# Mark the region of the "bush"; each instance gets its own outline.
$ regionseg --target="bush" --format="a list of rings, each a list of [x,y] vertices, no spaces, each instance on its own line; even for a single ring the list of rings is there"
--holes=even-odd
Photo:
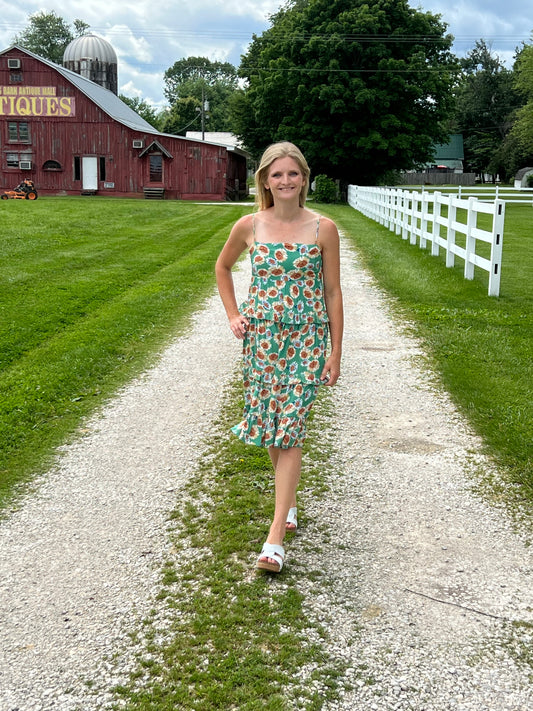
[[[527,187],[532,188],[533,186],[533,173],[531,174],[529,174],[526,179],[527,185]]]
[[[314,197],[316,201],[326,203],[335,203],[338,199],[338,194],[336,182],[325,175],[323,174],[316,176],[315,181]]]

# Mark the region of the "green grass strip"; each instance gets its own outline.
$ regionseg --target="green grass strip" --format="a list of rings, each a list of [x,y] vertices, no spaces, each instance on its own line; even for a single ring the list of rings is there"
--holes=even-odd
[[[154,611],[153,618],[146,621],[140,642],[139,665],[129,685],[117,689],[121,707],[130,711],[162,711],[168,709],[204,709],[277,710],[296,708],[308,711],[321,708],[325,699],[336,698],[337,680],[343,670],[331,662],[321,644],[325,631],[307,617],[298,584],[305,575],[316,576],[312,563],[318,553],[315,545],[308,561],[290,561],[290,533],[287,539],[288,561],[280,575],[272,576],[255,570],[255,561],[265,539],[273,512],[273,475],[267,451],[243,444],[228,431],[239,418],[242,407],[240,385],[231,387],[197,472],[193,473],[183,501],[174,513],[174,554],[163,570],[160,603],[168,612]],[[317,430],[323,431],[329,419],[328,398],[324,394],[318,406],[318,422],[311,423],[301,487],[307,496],[323,495],[328,453],[321,435],[319,452],[314,444]]]
[[[420,339],[441,382],[483,440],[503,471],[516,497],[533,500],[533,357],[533,238],[531,230],[532,208],[527,205],[508,205],[504,238],[501,295],[497,298],[487,296],[488,274],[477,270],[474,281],[464,280],[461,263],[452,269],[445,268],[444,256],[435,257],[367,218],[348,206],[321,206],[321,211],[336,220],[356,249],[364,265],[372,273],[380,287],[393,297],[391,303]],[[509,492],[502,491],[501,496],[508,496]]]

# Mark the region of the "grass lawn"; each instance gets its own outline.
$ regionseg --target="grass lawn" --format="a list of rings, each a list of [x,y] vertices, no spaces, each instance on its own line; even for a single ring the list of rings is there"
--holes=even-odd
[[[533,257],[532,206],[507,205],[504,237],[500,298],[487,296],[488,273],[477,269],[474,281],[465,281],[463,277],[463,261],[456,257],[456,268],[445,268],[444,257],[432,257],[428,250],[422,250],[347,206],[338,206],[320,206],[321,211],[333,218],[351,241],[381,287],[392,296],[395,307],[413,324],[446,388],[477,431],[484,439],[490,451],[504,470],[509,481],[517,485],[521,496],[533,499],[532,445],[533,441]]]
[[[34,202],[2,201],[2,222],[0,294],[0,507],[34,474],[46,467],[55,447],[67,439],[85,417],[135,374],[142,371],[161,347],[185,325],[189,316],[212,290],[214,283],[214,262],[233,222],[252,208],[236,205],[204,206],[181,202],[94,198],[45,198]]]

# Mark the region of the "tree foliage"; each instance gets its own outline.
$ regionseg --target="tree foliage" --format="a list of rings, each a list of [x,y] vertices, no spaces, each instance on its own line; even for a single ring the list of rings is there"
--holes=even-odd
[[[528,156],[533,156],[533,45],[530,44],[523,47],[517,58],[515,66],[516,82],[515,86],[517,90],[524,99],[526,103],[517,111],[517,119],[512,132],[521,147]]]
[[[200,110],[197,114],[198,119],[191,128],[197,131],[200,127],[202,101],[207,102],[204,113],[205,129],[212,131],[220,131],[229,130],[229,113],[228,104],[231,96],[237,89],[238,76],[236,68],[231,64],[226,62],[212,61],[204,57],[188,57],[176,61],[173,66],[166,70],[164,76],[164,94],[170,104],[170,111],[175,115],[183,117],[177,121],[172,120],[174,125],[181,122],[185,125],[185,118],[189,116],[191,105],[190,99],[195,99]]]
[[[161,115],[145,100],[137,97],[133,98],[120,94],[119,98],[131,108],[140,116],[152,126],[158,130],[160,130],[163,119]]]
[[[62,64],[63,54],[68,44],[77,37],[82,35],[89,29],[89,25],[82,20],[74,20],[72,29],[65,20],[53,11],[41,11],[29,16],[29,24],[21,33],[13,38],[13,42],[45,58],[58,64]]]
[[[178,135],[186,135],[187,130],[198,130],[200,126],[200,122],[201,102],[193,97],[186,97],[188,98],[178,99],[163,116],[161,127],[162,132]]]
[[[291,140],[302,148],[315,173],[324,173],[334,178],[362,183],[374,182],[388,170],[410,168],[431,158],[433,144],[447,137],[443,125],[452,107],[451,87],[456,78],[457,61],[450,51],[452,39],[438,16],[412,9],[405,0],[293,0],[271,18],[271,27],[260,36],[255,36],[240,66],[240,74],[247,82],[246,88],[235,96],[231,104],[233,129],[255,155],[260,154],[267,144],[279,140]]]
[[[465,161],[467,170],[478,173],[506,173],[513,168],[506,164],[506,157],[511,149],[511,142],[506,140],[514,121],[515,113],[521,102],[519,95],[515,89],[513,71],[506,69],[498,57],[493,54],[483,39],[479,40],[472,51],[461,61],[462,76],[456,92],[457,97],[456,120],[455,130],[463,134],[465,151]],[[504,144],[508,147],[504,153],[500,149]]]

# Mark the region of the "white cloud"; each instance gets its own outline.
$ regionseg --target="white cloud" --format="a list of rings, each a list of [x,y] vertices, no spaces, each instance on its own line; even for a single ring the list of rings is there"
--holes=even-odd
[[[13,37],[27,26],[29,15],[39,11],[54,11],[70,24],[77,18],[88,23],[93,31],[111,42],[118,55],[120,90],[131,96],[139,96],[158,105],[163,104],[163,73],[178,59],[188,56],[206,56],[213,60],[230,61],[237,66],[254,33],[261,34],[268,26],[268,16],[278,10],[285,0],[168,0],[165,4],[140,0],[129,0],[123,3],[94,0],[82,5],[76,0],[51,0],[43,7],[40,0],[26,0],[22,9],[10,0],[0,0],[0,48],[11,45]],[[412,7],[441,14],[455,38],[454,51],[461,56],[467,53],[478,39],[485,39],[502,59],[511,67],[514,50],[522,41],[529,41],[533,27],[533,2],[529,0],[506,0],[503,9],[501,0],[409,0]]]
[[[125,25],[113,25],[108,31],[102,34],[105,39],[111,43],[116,52],[119,59],[126,58],[131,58],[142,64],[150,63],[153,59],[152,48],[149,42],[143,37],[134,34],[130,28]]]
[[[409,0],[412,7],[439,14],[448,26],[448,32],[454,36],[454,50],[460,56],[467,54],[474,46],[477,40],[483,39],[508,67],[512,66],[515,48],[525,41],[529,41],[533,30],[533,3],[529,0],[494,0],[425,0],[421,3],[417,0]]]

